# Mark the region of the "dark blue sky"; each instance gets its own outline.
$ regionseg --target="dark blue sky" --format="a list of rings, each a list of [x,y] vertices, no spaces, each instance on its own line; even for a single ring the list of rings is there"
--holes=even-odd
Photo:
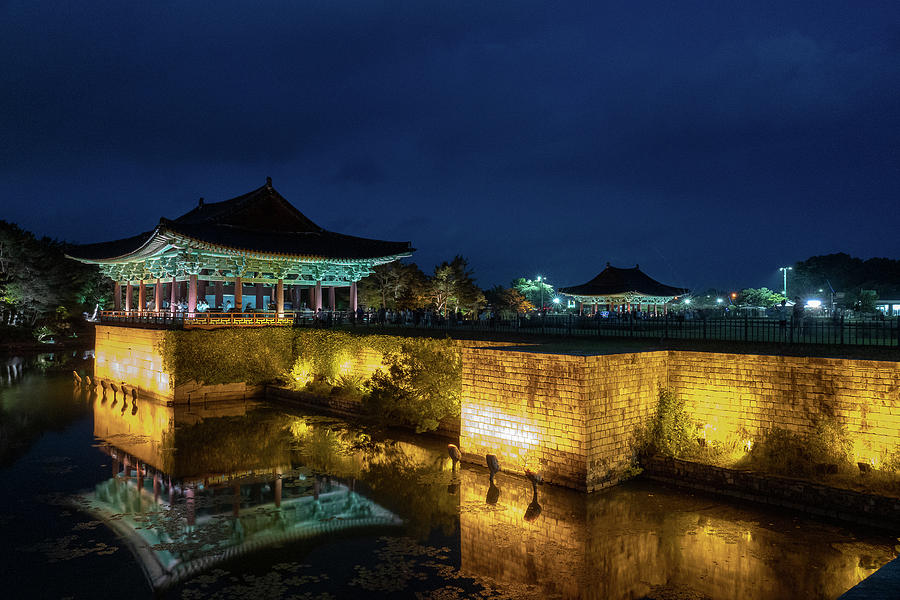
[[[617,266],[639,265],[664,283],[693,287],[781,286],[777,267],[831,251],[900,259],[900,2],[667,2],[649,3],[391,2],[72,2],[22,1],[0,3],[0,217],[40,234],[82,243],[129,236],[189,210],[200,197],[220,201],[259,187],[270,174],[277,189],[316,223],[342,233],[414,242],[416,261],[426,272],[458,252],[469,258],[480,285],[507,284],[515,277],[542,274],[558,286],[590,280],[608,261]]]

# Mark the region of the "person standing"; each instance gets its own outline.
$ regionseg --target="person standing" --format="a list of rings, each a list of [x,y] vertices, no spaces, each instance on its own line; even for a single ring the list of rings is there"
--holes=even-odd
[[[797,341],[799,341],[802,331],[804,315],[804,308],[799,297],[795,296],[794,299],[794,304],[792,310],[792,333],[796,331]]]
[[[780,341],[785,341],[787,336],[787,314],[786,299],[783,299],[777,309],[779,322],[779,331]]]

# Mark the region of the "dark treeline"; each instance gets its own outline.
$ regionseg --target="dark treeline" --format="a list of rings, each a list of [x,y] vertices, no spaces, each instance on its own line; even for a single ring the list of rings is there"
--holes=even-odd
[[[16,337],[17,332],[32,331],[39,337],[61,333],[71,328],[72,322],[84,312],[89,312],[111,296],[111,284],[99,272],[97,268],[70,260],[65,257],[66,244],[46,237],[38,238],[14,224],[0,220],[0,332],[5,332],[4,337]]]
[[[795,264],[788,283],[789,295],[809,296],[817,294],[820,289],[826,292],[842,292],[849,297],[859,297],[863,292],[872,291],[880,298],[900,298],[900,260],[885,258],[872,258],[865,260],[843,253],[831,254],[811,257]]]

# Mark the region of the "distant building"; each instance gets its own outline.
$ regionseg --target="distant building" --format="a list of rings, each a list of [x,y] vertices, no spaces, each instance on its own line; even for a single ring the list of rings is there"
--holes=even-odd
[[[286,289],[294,308],[307,302],[310,309],[335,308],[335,289],[348,289],[348,307],[354,311],[357,306],[357,282],[372,272],[375,266],[410,256],[413,250],[409,242],[391,242],[351,236],[328,231],[313,223],[273,188],[270,177],[265,185],[244,195],[218,203],[204,203],[202,198],[194,209],[173,220],[162,218],[154,229],[129,238],[74,247],[67,256],[84,263],[95,264],[115,283],[114,310],[122,310],[122,287],[125,293],[124,311],[133,311],[133,290],[137,287],[136,311],[175,312],[178,305],[193,314],[201,301],[212,307],[267,309],[272,303],[280,314],[284,309]]]
[[[585,305],[590,307],[590,312],[595,313],[599,310],[607,310],[611,312],[618,312],[635,310],[658,313],[661,306],[666,312],[666,304],[677,297],[688,293],[687,289],[663,284],[643,273],[637,264],[634,268],[616,268],[607,263],[606,268],[593,279],[581,285],[559,288],[559,292],[575,299],[578,303],[579,314],[584,314]]]

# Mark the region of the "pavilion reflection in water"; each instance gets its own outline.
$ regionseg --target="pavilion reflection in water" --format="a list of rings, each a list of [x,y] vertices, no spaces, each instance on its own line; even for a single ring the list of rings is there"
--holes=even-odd
[[[290,445],[283,419],[249,418],[250,403],[212,405],[207,408],[173,407],[109,395],[94,397],[94,432],[102,451],[111,458],[111,477],[80,498],[78,503],[111,527],[132,549],[154,589],[166,588],[217,563],[276,544],[320,537],[339,531],[401,526],[401,518],[357,493],[354,480],[342,481],[292,465]]]

